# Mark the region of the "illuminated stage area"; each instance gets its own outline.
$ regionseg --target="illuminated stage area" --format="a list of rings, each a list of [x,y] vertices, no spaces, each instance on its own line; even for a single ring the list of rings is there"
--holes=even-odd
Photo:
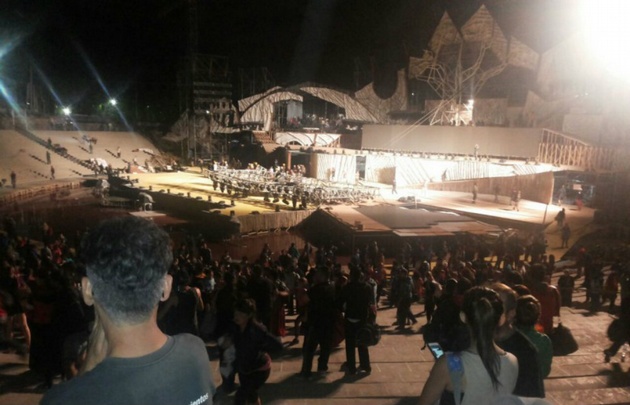
[[[168,172],[154,172],[154,164],[165,160],[151,143],[136,134],[90,132],[85,136],[75,131],[9,131],[0,131],[7,146],[3,152],[8,163],[18,171],[18,189],[0,188],[0,198],[7,202],[27,199],[37,193],[50,194],[60,187],[70,183],[74,188],[87,179],[106,178],[104,173],[96,175],[82,163],[98,158],[106,160],[116,169],[128,168],[121,178],[129,183],[101,200],[103,206],[130,206],[129,210],[138,209],[140,192],[152,197],[152,210],[205,228],[218,241],[236,236],[291,229],[301,225],[305,232],[323,244],[339,238],[349,248],[369,238],[389,239],[384,244],[394,246],[404,237],[450,237],[463,234],[485,235],[498,233],[505,228],[518,228],[536,231],[553,217],[545,214],[546,202],[551,200],[554,167],[525,160],[495,157],[476,159],[469,155],[458,155],[357,150],[337,148],[285,148],[287,166],[297,170],[289,173],[258,166],[243,171],[221,167],[190,167]],[[508,193],[517,188],[523,192],[519,211],[511,210]],[[45,160],[47,151],[52,153],[52,162],[58,171],[56,180],[45,175],[49,167]],[[449,130],[438,139],[455,143],[464,135]],[[470,201],[473,184],[478,186],[478,198],[475,205]],[[23,155],[26,150],[32,151],[30,160]],[[318,213],[314,219],[309,219],[313,212]],[[496,203],[493,195],[499,189]]]
[[[370,183],[370,189],[374,190],[373,198],[359,203],[326,203],[301,209],[293,209],[291,204],[268,201],[261,195],[236,196],[227,194],[227,188],[222,193],[219,187],[214,187],[212,180],[202,175],[200,169],[190,169],[185,172],[130,175],[135,190],[151,193],[156,198],[155,211],[171,210],[162,205],[161,198],[168,196],[176,201],[176,205],[181,209],[189,204],[205,205],[206,209],[198,209],[200,217],[187,210],[187,214],[173,213],[179,217],[193,216],[195,221],[205,221],[208,227],[221,228],[219,219],[236,218],[240,224],[239,234],[246,235],[294,228],[300,225],[305,235],[316,243],[337,243],[346,247],[357,246],[371,239],[381,240],[383,244],[393,248],[405,237],[452,237],[463,234],[484,236],[496,235],[506,228],[515,228],[533,231],[540,231],[553,220],[558,207],[526,200],[520,200],[518,212],[511,204],[509,196],[499,195],[496,203],[493,194],[479,194],[476,203],[472,203],[471,194],[467,192],[426,190],[402,188],[393,193],[391,185]],[[592,216],[592,210],[585,208],[574,215]]]

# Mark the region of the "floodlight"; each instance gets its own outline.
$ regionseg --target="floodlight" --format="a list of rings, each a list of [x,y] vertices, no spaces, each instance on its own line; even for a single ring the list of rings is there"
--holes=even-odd
[[[630,12],[630,2],[622,0],[604,0],[596,1],[582,0],[581,5],[581,16],[580,23],[588,51],[592,54],[602,67],[619,77],[626,77],[630,66],[630,57],[628,51],[627,39],[630,35],[630,25],[627,21],[627,17]]]
[[[109,102],[112,106],[116,106],[117,104],[117,100],[114,98],[113,98],[109,100]]]
[[[68,107],[64,107],[62,110],[63,114],[67,116],[69,116],[71,113],[71,109]]]

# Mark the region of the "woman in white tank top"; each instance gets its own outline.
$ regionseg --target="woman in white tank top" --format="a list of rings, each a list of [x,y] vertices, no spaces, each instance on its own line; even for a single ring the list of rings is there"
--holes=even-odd
[[[439,403],[440,405],[455,404],[454,390],[461,391],[461,405],[473,405],[490,404],[496,396],[512,394],[518,375],[518,363],[515,357],[499,348],[493,340],[494,330],[498,326],[503,315],[503,305],[497,293],[487,288],[481,287],[475,287],[466,292],[462,307],[462,318],[467,325],[470,333],[471,343],[467,350],[459,353],[448,353],[437,360],[423,389],[420,399],[420,405],[431,405]],[[459,372],[462,381],[453,381],[453,376],[457,376]]]

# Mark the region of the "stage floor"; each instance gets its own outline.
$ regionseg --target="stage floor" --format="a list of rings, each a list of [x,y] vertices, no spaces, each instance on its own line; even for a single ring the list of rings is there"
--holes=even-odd
[[[380,189],[375,199],[360,205],[325,205],[319,206],[351,227],[360,221],[364,232],[384,232],[393,231],[399,234],[447,234],[460,231],[479,233],[484,232],[495,232],[497,228],[541,229],[552,222],[560,207],[525,200],[521,200],[518,212],[511,208],[508,196],[499,196],[499,202],[494,202],[494,195],[479,194],[476,204],[472,204],[470,193],[407,189],[399,189],[397,194],[392,194],[390,185],[371,183],[368,185]],[[192,198],[199,197],[205,201],[210,196],[214,202],[224,200],[228,206],[220,210],[221,214],[228,215],[234,210],[236,216],[251,215],[254,210],[262,214],[273,214],[276,205],[283,211],[292,211],[291,207],[282,203],[275,204],[265,203],[262,197],[250,197],[246,199],[235,199],[235,207],[229,204],[232,196],[213,189],[211,181],[201,175],[199,170],[192,169],[184,172],[131,174],[129,178],[138,180],[137,185],[155,191],[168,188],[173,193],[190,193]],[[566,210],[574,217],[592,218],[593,210],[586,207],[579,212],[575,206],[565,205]],[[417,198],[417,207],[429,210],[415,209],[416,205],[407,201],[398,201],[403,196]]]
[[[494,203],[494,195],[479,194],[476,204],[472,204],[470,193],[409,189],[398,189],[398,194],[392,194],[390,185],[370,182],[369,186],[379,188],[380,192],[375,199],[360,205],[327,205],[319,206],[351,226],[360,221],[364,231],[386,231],[391,230],[407,233],[417,230],[422,233],[432,228],[437,233],[447,233],[458,227],[469,232],[493,232],[498,228],[516,228],[539,229],[551,223],[560,207],[525,200],[521,200],[518,211],[512,209],[508,196],[499,196],[499,201]],[[198,196],[206,200],[209,195],[215,201],[225,200],[229,204],[231,196],[213,189],[211,181],[201,175],[200,171],[193,169],[185,172],[146,174],[132,174],[131,179],[138,179],[140,185],[146,187],[152,186],[155,191],[161,188],[170,188],[172,193],[181,192],[190,193],[193,198]],[[236,216],[246,215],[258,210],[261,214],[273,212],[276,204],[283,210],[291,210],[291,207],[282,203],[274,204],[265,203],[262,197],[249,197],[245,199],[235,199],[235,206],[222,209],[221,214],[229,215],[231,211],[235,211]],[[407,201],[398,201],[403,196],[411,196],[417,198],[417,208],[427,208],[429,212],[420,210],[401,208],[394,211],[382,207],[416,207]],[[592,217],[592,209],[586,208],[578,212],[575,206],[564,206],[576,216]],[[477,226],[478,223],[494,224],[488,228]]]

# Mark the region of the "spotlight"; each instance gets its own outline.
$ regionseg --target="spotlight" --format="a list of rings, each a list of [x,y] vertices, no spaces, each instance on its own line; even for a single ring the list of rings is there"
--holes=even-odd
[[[64,107],[62,110],[63,114],[67,116],[69,116],[71,113],[71,109],[68,107]]]

